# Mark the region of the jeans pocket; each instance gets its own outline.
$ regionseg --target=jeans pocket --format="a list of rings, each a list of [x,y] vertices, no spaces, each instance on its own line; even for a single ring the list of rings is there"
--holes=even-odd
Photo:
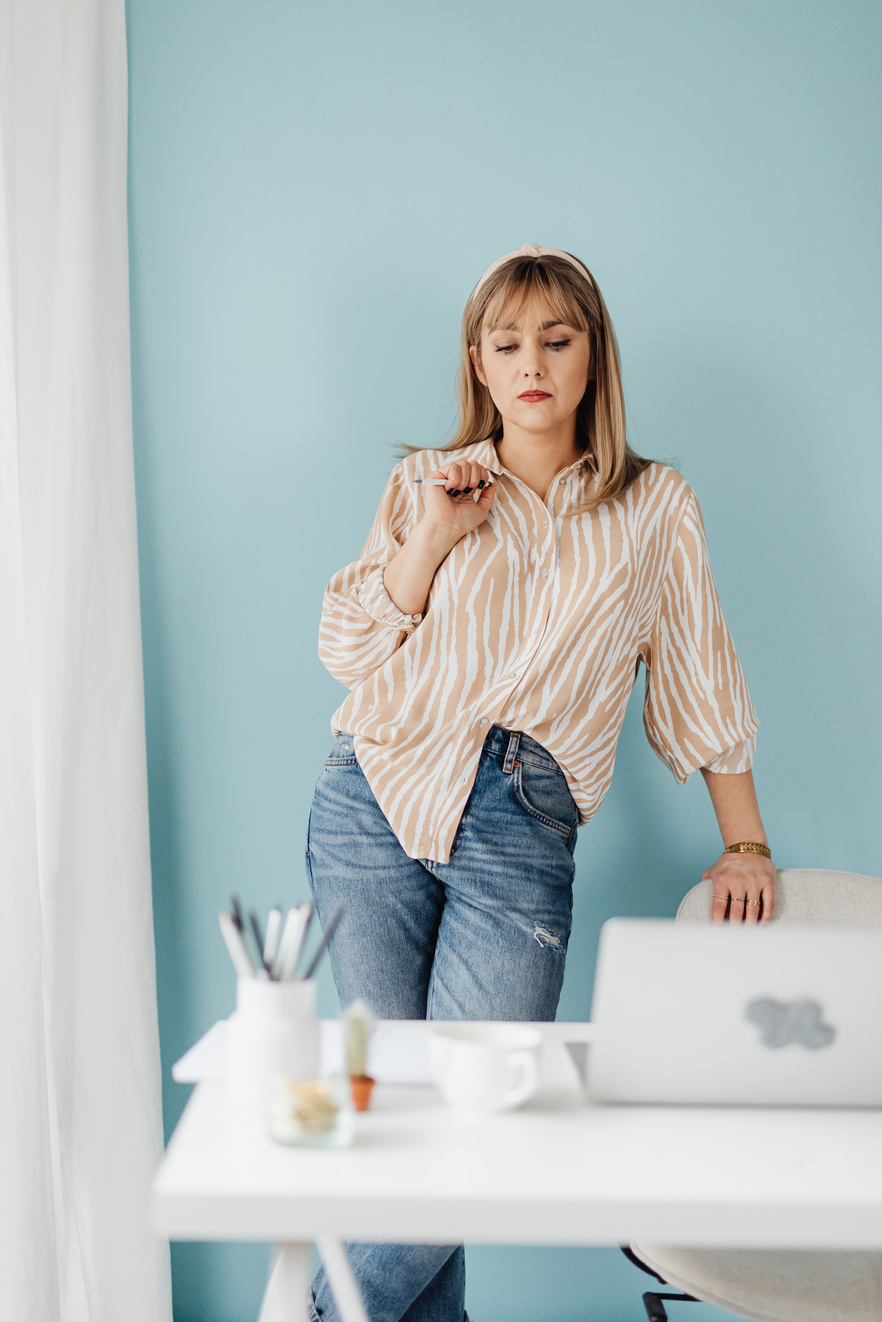
[[[569,838],[578,824],[578,810],[569,789],[564,775],[560,772],[531,763],[516,761],[512,774],[513,791],[516,799],[524,811],[550,828]]]
[[[337,738],[330,754],[325,763],[325,767],[329,769],[341,767],[357,765],[352,735],[345,733],[340,733]]]

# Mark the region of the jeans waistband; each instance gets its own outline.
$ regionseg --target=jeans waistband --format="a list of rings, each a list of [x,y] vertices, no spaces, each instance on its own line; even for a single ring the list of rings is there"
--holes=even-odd
[[[492,726],[486,738],[483,747],[483,751],[503,758],[503,770],[510,773],[516,759],[559,771],[560,768],[553,756],[540,744],[529,736],[517,731],[512,731],[499,726]]]

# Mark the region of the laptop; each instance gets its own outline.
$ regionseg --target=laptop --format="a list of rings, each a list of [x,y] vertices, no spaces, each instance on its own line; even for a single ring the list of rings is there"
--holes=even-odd
[[[591,1014],[593,1031],[585,1081],[591,1099],[604,1102],[847,1106],[882,1106],[882,929],[805,926],[739,926],[620,918],[605,922],[601,932]]]

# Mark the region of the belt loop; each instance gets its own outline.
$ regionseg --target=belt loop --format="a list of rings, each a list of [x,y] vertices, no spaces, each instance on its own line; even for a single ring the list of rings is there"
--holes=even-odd
[[[511,774],[513,770],[514,764],[519,747],[521,737],[520,732],[514,731],[510,733],[510,737],[502,768],[505,774]]]

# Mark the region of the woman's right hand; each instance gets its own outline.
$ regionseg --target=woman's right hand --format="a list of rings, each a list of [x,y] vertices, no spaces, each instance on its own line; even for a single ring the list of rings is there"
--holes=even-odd
[[[460,539],[483,523],[493,505],[496,489],[487,470],[479,464],[459,461],[442,466],[427,476],[445,479],[445,486],[421,486],[424,504],[424,513],[402,547],[386,566],[383,575],[385,587],[393,603],[405,614],[417,615],[424,610],[430,588],[437,569]],[[472,497],[477,489],[479,493],[477,500]]]
[[[496,487],[487,468],[475,462],[456,461],[436,469],[426,477],[447,479],[445,487],[422,485],[425,514],[424,522],[458,540],[485,521],[495,500]],[[472,498],[475,491],[479,493],[477,499]]]

